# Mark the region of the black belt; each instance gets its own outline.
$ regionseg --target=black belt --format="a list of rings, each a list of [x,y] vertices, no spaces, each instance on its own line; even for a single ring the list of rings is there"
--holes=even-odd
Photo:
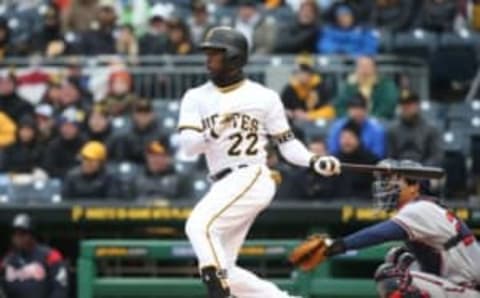
[[[243,164],[240,165],[228,168],[223,169],[214,174],[210,175],[210,179],[214,182],[218,181],[222,179],[234,171],[234,170],[244,168],[248,166],[249,165]]]

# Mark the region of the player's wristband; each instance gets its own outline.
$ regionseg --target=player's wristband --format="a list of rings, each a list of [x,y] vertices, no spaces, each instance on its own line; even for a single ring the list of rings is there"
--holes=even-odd
[[[341,238],[334,240],[328,247],[325,253],[325,255],[329,257],[341,254],[345,252],[346,250],[346,248],[344,240]]]

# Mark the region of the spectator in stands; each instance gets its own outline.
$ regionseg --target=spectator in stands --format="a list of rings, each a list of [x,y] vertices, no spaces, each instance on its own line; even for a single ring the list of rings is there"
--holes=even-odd
[[[45,104],[47,104],[53,108],[53,113],[55,114],[59,111],[61,110],[61,100],[62,96],[61,87],[62,87],[60,82],[58,82],[56,78],[52,78],[52,79],[47,86],[47,89],[44,94],[42,102]]]
[[[59,91],[59,103],[56,107],[60,112],[68,108],[74,107],[81,110],[86,111],[88,110],[92,102],[92,99],[82,93],[82,88],[79,86],[77,81],[72,79],[65,79],[61,84]]]
[[[245,35],[249,43],[252,54],[268,54],[273,52],[276,43],[277,29],[275,18],[265,16],[260,12],[256,2],[252,0],[244,0],[239,3],[236,18],[232,27],[241,32]]]
[[[11,33],[6,19],[0,17],[0,60],[2,60],[8,57],[17,55],[16,54],[15,48],[11,45],[10,41],[10,37]]]
[[[382,76],[378,73],[374,59],[366,56],[357,58],[355,73],[348,78],[346,83],[342,88],[338,96],[335,101],[335,107],[338,116],[344,116],[346,112],[349,100],[358,93],[362,94],[367,100],[368,111],[371,116],[383,119],[393,119],[399,94],[398,88],[393,80]]]
[[[400,118],[393,124],[388,133],[388,157],[396,159],[406,159],[416,161],[428,166],[441,166],[443,155],[441,135],[437,128],[429,123],[421,114],[420,103],[420,98],[415,94],[411,93],[401,97],[400,102]]]
[[[167,53],[175,55],[186,55],[191,54],[195,51],[192,41],[190,37],[190,33],[187,25],[180,19],[179,19],[169,21],[168,41],[167,48]]]
[[[367,102],[363,95],[359,94],[353,96],[348,103],[348,111],[347,116],[336,120],[330,127],[328,139],[328,149],[331,154],[339,154],[341,146],[340,144],[342,129],[352,121],[358,125],[362,143],[365,148],[377,156],[377,158],[381,158],[385,157],[386,152],[386,132],[382,124],[377,121],[376,119],[369,117],[367,107]]]
[[[67,8],[63,19],[64,31],[83,32],[91,29],[96,19],[95,13],[98,9],[99,0],[71,0],[70,4]]]
[[[192,40],[195,46],[198,46],[203,40],[205,35],[214,25],[210,19],[206,4],[203,0],[197,1],[192,1],[192,14],[188,21],[188,24],[190,29]]]
[[[417,26],[430,31],[441,32],[451,32],[454,28],[456,18],[459,17],[459,1],[455,0],[425,0],[423,6],[420,10],[420,12],[417,23]]]
[[[117,161],[129,161],[140,164],[145,162],[144,156],[145,146],[154,140],[167,139],[161,127],[155,116],[151,102],[147,100],[139,100],[133,104],[132,123],[133,124],[130,130],[123,134],[115,138],[112,153],[112,158]]]
[[[385,30],[391,32],[395,32],[408,30],[411,26],[414,17],[416,12],[417,6],[414,0],[389,0],[391,1],[383,0],[374,0],[374,5],[371,17],[371,21],[377,29]]]
[[[35,119],[30,115],[25,115],[18,123],[16,142],[5,149],[2,165],[0,171],[19,174],[20,173],[32,173],[34,169],[41,165],[44,147],[38,142],[39,135]]]
[[[67,44],[63,37],[61,25],[60,14],[59,8],[53,3],[48,5],[46,11],[44,15],[43,24],[43,28],[38,31],[33,33],[32,36],[30,48],[31,52],[43,55],[49,57],[55,57],[67,53]]]
[[[349,121],[342,129],[340,136],[340,151],[335,155],[341,162],[365,164],[376,164],[380,159],[364,147],[361,141],[360,128],[354,121]],[[371,187],[373,180],[373,176],[354,173],[345,172],[335,178],[335,197],[370,199],[371,191]]]
[[[28,102],[21,98],[16,92],[16,77],[11,73],[4,75],[0,75],[0,112],[3,112],[11,118],[12,120],[17,121],[23,116],[27,114],[33,114],[33,106]]]
[[[53,115],[53,108],[48,104],[41,104],[35,107],[35,117],[36,123],[38,130],[38,139],[39,143],[45,146],[54,138],[55,134],[55,123]]]
[[[48,145],[45,152],[43,164],[50,176],[62,178],[67,172],[71,168],[78,164],[77,155],[80,149],[86,141],[80,130],[81,121],[83,121],[81,113],[75,109],[71,108],[64,111],[59,119],[58,126],[59,133]]]
[[[168,30],[168,26],[167,21],[170,16],[169,14],[170,12],[161,4],[157,4],[152,8],[151,15],[149,21],[149,25],[148,30],[139,40],[139,50],[141,55],[157,55],[164,54],[167,49],[168,38],[167,34]]]
[[[309,169],[302,169],[292,178],[292,184],[295,185],[295,197],[304,200],[330,200],[334,198],[335,188],[334,180],[321,176],[317,175]],[[315,138],[309,142],[308,147],[313,154],[320,156],[328,155],[327,147],[323,139],[324,138]]]
[[[378,49],[378,41],[372,29],[357,24],[352,8],[345,4],[337,7],[334,13],[335,17],[334,23],[329,25],[325,25],[318,36],[317,47],[317,52],[324,54],[340,54],[357,56],[366,55],[373,55],[377,53]]]
[[[302,52],[313,53],[316,51],[316,44],[317,36],[320,20],[320,12],[315,0],[303,0],[297,13],[297,17],[294,23],[288,24],[283,28],[281,30],[282,34],[282,38],[278,38],[275,50],[275,52],[284,53],[304,53]]]
[[[167,146],[158,141],[152,141],[146,145],[145,156],[146,166],[144,171],[136,177],[134,182],[135,196],[139,199],[156,199],[160,198],[165,199],[176,199],[181,197],[185,188],[183,184],[182,177],[177,174],[172,163],[172,158]]]
[[[132,25],[124,25],[119,28],[117,35],[116,44],[116,52],[121,55],[128,56],[137,56],[139,52],[139,46],[135,34],[134,29]]]
[[[7,114],[4,112],[0,110],[0,150],[14,143],[16,138],[16,124],[14,120]]]
[[[119,198],[120,194],[118,191],[119,187],[118,183],[114,176],[107,172],[105,165],[107,160],[107,150],[103,143],[96,141],[89,141],[81,148],[80,155],[81,165],[70,170],[64,180],[62,187],[62,195],[66,200],[85,199],[96,199]]]
[[[103,107],[99,105],[95,105],[90,112],[87,118],[87,136],[88,140],[92,140],[100,142],[105,144],[109,149],[112,143],[112,128],[110,115],[107,112]]]
[[[91,29],[83,33],[81,39],[81,52],[82,54],[91,56],[105,54],[116,54],[116,42],[114,33],[117,17],[113,3],[109,1],[101,1],[98,7],[96,20],[97,24]],[[92,14],[95,12],[89,12]]]
[[[312,57],[306,56],[299,56],[297,59],[297,65],[294,73],[288,85],[283,90],[281,96],[287,112],[287,115],[290,119],[308,121],[314,121],[320,119],[331,119],[335,117],[335,111],[333,107],[330,103],[330,93],[321,75],[316,72],[314,68],[314,61]]]
[[[101,101],[101,104],[110,115],[115,116],[123,116],[128,115],[131,111],[132,104],[133,104],[137,97],[132,92],[133,82],[131,74],[125,69],[121,69],[111,73],[109,78],[108,83],[109,88],[107,96]]]

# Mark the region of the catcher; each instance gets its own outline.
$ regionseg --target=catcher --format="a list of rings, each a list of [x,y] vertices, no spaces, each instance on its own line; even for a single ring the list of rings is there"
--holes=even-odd
[[[469,228],[451,212],[438,203],[438,199],[421,195],[421,181],[411,179],[394,174],[390,175],[377,176],[373,186],[373,197],[379,207],[385,210],[398,211],[392,218],[339,239],[330,239],[326,236],[314,235],[298,246],[291,254],[290,261],[305,271],[311,270],[328,258],[351,250],[360,249],[390,241],[404,241],[405,246],[392,248],[385,258],[385,263],[378,268],[375,274],[378,294],[383,298],[480,298],[480,247]],[[417,162],[386,160],[380,163],[395,167],[420,166]]]

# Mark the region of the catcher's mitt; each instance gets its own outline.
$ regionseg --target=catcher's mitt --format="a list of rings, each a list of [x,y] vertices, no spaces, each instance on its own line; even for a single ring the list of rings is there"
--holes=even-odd
[[[314,234],[307,239],[296,247],[291,253],[289,258],[290,262],[297,266],[301,269],[305,271],[309,271],[313,269],[318,265],[322,263],[327,257],[326,253],[328,248],[329,238],[325,235]]]

